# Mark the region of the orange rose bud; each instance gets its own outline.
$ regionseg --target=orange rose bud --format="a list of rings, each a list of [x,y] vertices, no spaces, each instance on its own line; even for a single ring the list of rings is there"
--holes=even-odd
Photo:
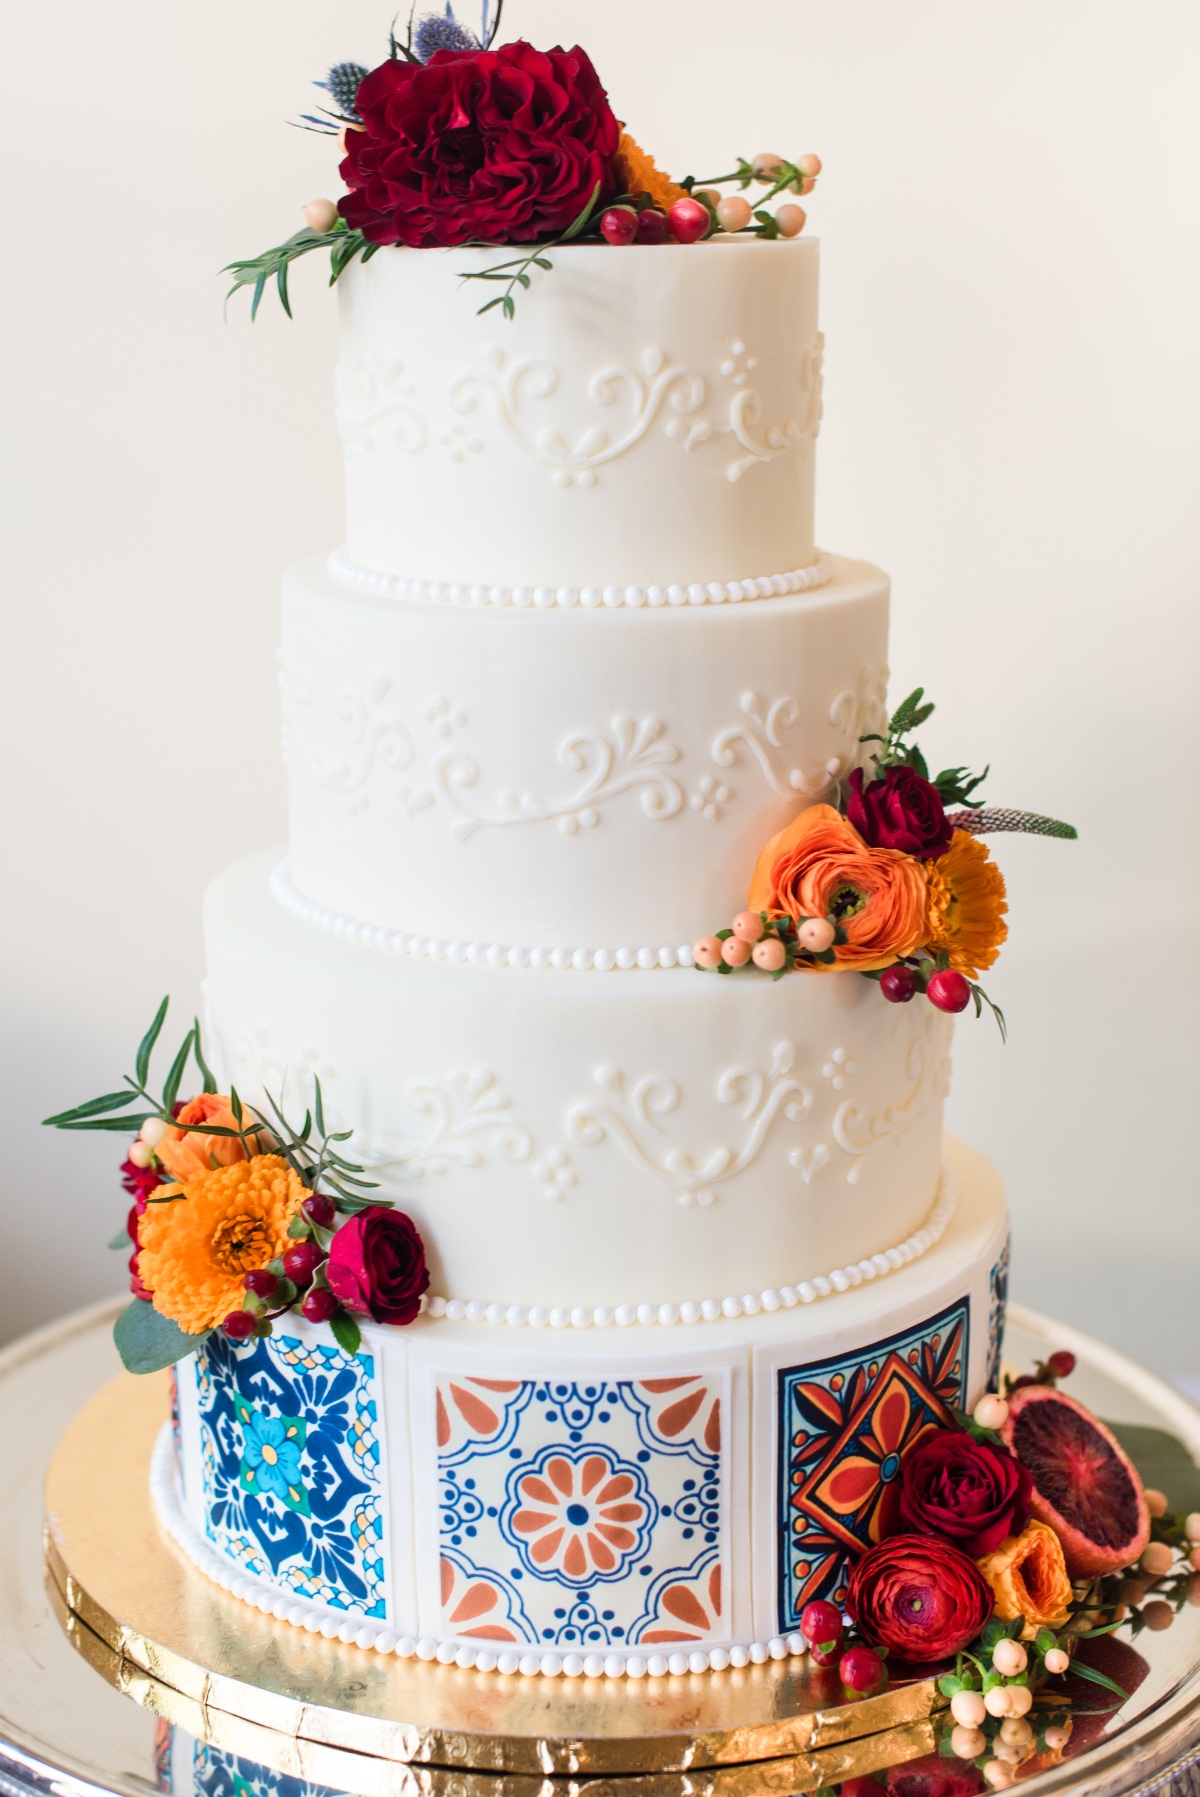
[[[1040,1628],[1062,1629],[1069,1619],[1073,1592],[1059,1538],[1048,1525],[1032,1519],[1020,1534],[1005,1541],[998,1550],[978,1561],[979,1570],[993,1590],[997,1617],[1006,1622],[1025,1617],[1022,1639],[1034,1640]]]
[[[217,1166],[228,1166],[247,1159],[246,1147],[236,1137],[201,1133],[194,1128],[186,1129],[180,1126],[210,1124],[234,1131],[238,1126],[227,1096],[206,1093],[198,1096],[183,1106],[176,1121],[155,1148],[156,1156],[175,1180],[186,1181]]]
[[[920,947],[926,936],[927,884],[922,865],[901,851],[868,846],[856,829],[830,805],[810,806],[766,844],[751,881],[747,907],[752,911],[766,910],[771,916],[834,918],[846,932],[848,942],[836,949],[837,966],[865,971],[884,968]]]

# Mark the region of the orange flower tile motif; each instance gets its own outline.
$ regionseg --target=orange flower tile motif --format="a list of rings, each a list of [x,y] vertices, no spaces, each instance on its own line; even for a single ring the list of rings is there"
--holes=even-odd
[[[898,1475],[903,1454],[926,1434],[951,1422],[951,1412],[965,1403],[969,1331],[969,1303],[964,1299],[919,1327],[846,1356],[780,1372],[779,1631],[797,1628],[803,1607],[817,1597],[842,1601],[849,1562],[879,1539],[880,1510],[888,1487]]]
[[[645,1480],[639,1468],[622,1464],[603,1452],[594,1450],[575,1458],[554,1450],[516,1481],[516,1503],[508,1523],[535,1572],[553,1572],[573,1584],[622,1576],[625,1560],[642,1552],[652,1507],[644,1494]]]

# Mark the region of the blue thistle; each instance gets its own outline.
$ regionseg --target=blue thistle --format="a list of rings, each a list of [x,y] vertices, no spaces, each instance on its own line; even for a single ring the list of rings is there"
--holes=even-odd
[[[458,22],[448,0],[444,16],[433,13],[424,15],[417,25],[412,39],[413,52],[422,64],[428,63],[434,54],[440,50],[459,51],[477,51],[482,47],[474,34]]]
[[[358,87],[369,71],[362,65],[348,61],[336,65],[330,69],[325,80],[314,84],[329,93],[340,116],[359,123],[359,115],[356,109],[356,98]]]

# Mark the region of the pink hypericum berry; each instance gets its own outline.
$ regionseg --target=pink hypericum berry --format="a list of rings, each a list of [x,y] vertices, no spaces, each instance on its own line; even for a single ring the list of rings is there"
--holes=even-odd
[[[947,969],[934,974],[930,979],[926,991],[930,1002],[941,1011],[953,1014],[964,1012],[971,1000],[971,988],[965,977],[958,970]]]
[[[801,923],[797,932],[798,941],[803,948],[814,955],[826,952],[834,943],[836,933],[835,926],[826,918],[810,918]]]
[[[322,1251],[313,1241],[299,1242],[284,1254],[283,1263],[285,1274],[297,1287],[303,1289],[310,1284],[316,1268],[325,1257]]]
[[[821,1663],[829,1662],[839,1647],[843,1630],[841,1612],[832,1604],[823,1600],[816,1600],[806,1606],[800,1618],[801,1630],[809,1644],[811,1655]]]
[[[1070,1666],[1070,1657],[1066,1650],[1056,1647],[1048,1651],[1045,1656],[1045,1665],[1047,1672],[1053,1675],[1061,1675],[1067,1672]]]
[[[1003,1427],[1008,1418],[1010,1407],[1006,1400],[996,1394],[986,1394],[977,1404],[973,1413],[973,1419],[979,1428],[991,1431],[998,1431]]]
[[[322,1323],[328,1321],[338,1310],[338,1301],[327,1288],[317,1288],[308,1292],[301,1305],[302,1312],[306,1319],[314,1323]]]
[[[807,222],[807,214],[803,208],[793,203],[787,203],[777,209],[775,216],[781,236],[788,239],[800,236]]]
[[[274,1274],[265,1269],[248,1272],[244,1278],[245,1289],[265,1301],[269,1301],[275,1294],[278,1282]]]
[[[903,965],[896,965],[886,970],[880,977],[880,990],[887,1001],[894,1004],[901,1004],[909,1002],[917,992],[917,979],[912,969]]]
[[[1074,1354],[1065,1350],[1059,1350],[1051,1354],[1046,1362],[1047,1370],[1057,1379],[1067,1378],[1074,1372],[1076,1365],[1076,1358]]]
[[[655,245],[665,243],[670,233],[670,228],[666,214],[654,208],[649,208],[638,215],[636,242],[640,244],[648,244]]]
[[[227,1337],[235,1341],[245,1340],[254,1334],[255,1326],[255,1317],[244,1309],[230,1313],[223,1322],[222,1328]]]
[[[822,169],[822,162],[820,156],[814,153],[808,153],[797,159],[796,166],[802,175],[815,179],[820,173]]]
[[[761,917],[757,912],[745,911],[734,918],[732,928],[734,936],[752,945],[760,941],[765,933],[765,926]]]
[[[338,209],[336,203],[326,197],[307,203],[303,209],[303,216],[307,225],[312,231],[323,234],[331,232],[338,219]]]
[[[757,942],[753,949],[752,956],[755,965],[762,970],[771,973],[779,972],[786,966],[787,952],[783,943],[776,936]]]
[[[711,227],[711,218],[707,208],[691,197],[675,201],[668,215],[669,225],[676,239],[682,244],[692,244],[707,235]]]
[[[755,179],[762,184],[767,184],[771,179],[775,170],[781,166],[785,159],[776,153],[768,152],[761,152],[754,156],[751,166]]]
[[[309,1221],[321,1228],[331,1229],[336,1219],[336,1209],[333,1201],[327,1194],[314,1194],[302,1204],[302,1211]]]
[[[129,1148],[128,1159],[136,1167],[143,1170],[149,1167],[153,1159],[153,1151],[149,1145],[141,1139],[136,1139]]]
[[[729,195],[719,201],[716,208],[717,221],[722,230],[728,232],[739,232],[751,224],[753,217],[753,211],[749,202],[740,195]]]
[[[697,966],[706,969],[713,969],[721,963],[723,942],[715,936],[708,936],[698,940],[693,946],[692,953]]]
[[[867,1696],[879,1689],[885,1678],[884,1663],[878,1654],[866,1646],[860,1645],[849,1648],[839,1662],[838,1673],[842,1683],[849,1692],[857,1696]]]
[[[615,207],[608,210],[603,216],[600,223],[601,234],[609,244],[616,246],[626,246],[632,244],[638,236],[638,215],[635,209],[628,207]]]
[[[751,945],[733,935],[722,942],[722,959],[726,965],[735,968],[743,967],[750,960],[752,952]]]

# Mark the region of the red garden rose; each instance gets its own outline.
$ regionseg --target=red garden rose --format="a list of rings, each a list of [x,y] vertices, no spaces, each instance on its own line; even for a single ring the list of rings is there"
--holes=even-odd
[[[363,79],[355,99],[363,129],[348,131],[341,175],[352,191],[338,203],[342,217],[374,243],[426,247],[459,245],[470,240],[524,243],[559,235],[576,220],[598,188],[602,203],[615,198],[620,187],[615,165],[620,129],[590,59],[581,49],[540,51],[519,41],[489,51],[438,51],[426,65],[390,59]]]
[[[882,1542],[867,1551],[853,1567],[848,1582],[846,1608],[869,1644],[886,1648],[911,1663],[926,1664],[953,1656],[977,1636],[993,1612],[993,1593],[974,1563],[961,1550],[929,1536],[903,1535]]]
[[[899,850],[919,859],[934,859],[944,854],[950,845],[953,831],[936,788],[909,767],[891,767],[879,778],[866,785],[863,770],[855,769],[849,778],[851,791],[845,815],[869,845]]]
[[[327,1267],[328,1288],[345,1307],[382,1324],[406,1325],[414,1321],[420,1310],[420,1301],[430,1282],[422,1239],[409,1216],[383,1206],[371,1206],[346,1221],[333,1237]]]
[[[955,1545],[974,1560],[994,1552],[1009,1537],[1019,1535],[1030,1518],[1031,1475],[1006,1448],[978,1440],[965,1431],[947,1430],[930,1433],[904,1457],[887,1519],[896,1531],[936,1536]]]

